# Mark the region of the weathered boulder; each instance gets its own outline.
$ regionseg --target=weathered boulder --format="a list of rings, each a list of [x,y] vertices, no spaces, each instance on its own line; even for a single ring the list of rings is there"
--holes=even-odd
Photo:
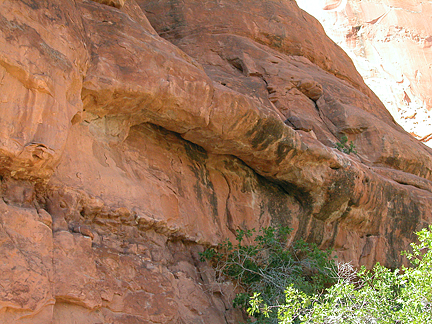
[[[91,1],[39,1],[19,0],[0,4],[1,102],[0,125],[1,192],[2,248],[4,262],[0,279],[0,322],[40,323],[240,323],[242,314],[230,306],[236,288],[230,283],[216,284],[211,268],[200,261],[199,254],[204,248],[234,237],[236,230],[283,224],[293,227],[293,235],[334,249],[341,259],[371,266],[376,260],[393,267],[403,262],[399,254],[413,238],[413,232],[432,222],[432,151],[403,131],[364,83],[346,54],[325,36],[318,22],[291,2],[246,0],[242,1],[127,1],[120,10]],[[345,154],[334,148],[345,134],[355,145],[358,153]]]

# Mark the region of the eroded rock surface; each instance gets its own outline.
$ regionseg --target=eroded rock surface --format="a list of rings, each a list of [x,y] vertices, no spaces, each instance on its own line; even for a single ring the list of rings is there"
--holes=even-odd
[[[431,63],[432,58],[430,48],[432,43],[430,19],[432,12],[432,6],[430,2],[420,1],[391,0],[379,1],[372,0],[368,1],[350,0],[345,1],[333,0],[297,0],[298,3],[316,17],[323,25],[330,36],[349,53],[357,68],[373,91],[380,97],[397,121],[410,133],[428,146],[432,147],[432,109],[431,92],[432,76]]]
[[[240,323],[242,315],[231,303],[235,290],[232,284],[215,284],[211,269],[199,260],[198,252],[227,238],[234,239],[235,231],[283,223],[293,228],[293,235],[334,249],[341,259],[371,266],[376,260],[393,267],[403,262],[399,254],[413,238],[413,232],[432,222],[432,151],[402,130],[361,78],[345,53],[326,37],[318,22],[291,2],[246,0],[242,1],[127,1],[118,9],[91,1],[3,1],[0,6],[1,108],[5,113],[0,116],[1,200],[0,204],[2,267],[0,294],[0,322],[46,323]],[[334,148],[344,134],[355,144],[358,154],[345,154]]]

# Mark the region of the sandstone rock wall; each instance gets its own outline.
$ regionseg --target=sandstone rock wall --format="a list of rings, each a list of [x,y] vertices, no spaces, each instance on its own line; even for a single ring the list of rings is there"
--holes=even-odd
[[[199,260],[198,252],[235,235],[235,230],[280,224],[292,226],[294,236],[316,242],[324,248],[333,247],[341,259],[371,266],[376,260],[393,267],[403,262],[398,253],[413,239],[413,232],[431,222],[432,188],[432,151],[402,130],[362,80],[347,55],[325,36],[320,24],[291,1],[143,1],[127,0],[123,6],[86,1],[48,0],[19,0],[0,3],[0,107],[1,243],[0,323],[239,323],[243,315],[231,307],[234,285],[215,283],[211,269]],[[334,148],[344,134],[355,143],[358,154],[344,154]]]
[[[394,1],[390,0],[382,1],[370,0],[366,1],[350,0],[345,1],[331,0],[297,0],[298,4],[313,15],[321,22],[332,39],[345,49],[354,61],[357,68],[364,78],[366,82],[385,104],[397,121],[407,131],[430,147],[432,146],[432,111],[431,92],[432,72],[431,68],[432,54],[431,50],[432,34],[430,19],[432,12],[432,3],[425,1]]]

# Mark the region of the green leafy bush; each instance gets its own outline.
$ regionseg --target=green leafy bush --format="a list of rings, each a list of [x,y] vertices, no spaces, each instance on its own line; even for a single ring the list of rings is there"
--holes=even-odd
[[[277,323],[279,310],[278,306],[285,304],[285,293],[286,287],[291,286],[309,296],[322,292],[327,287],[335,282],[335,263],[330,257],[331,251],[322,251],[314,244],[309,244],[301,240],[287,246],[287,237],[292,230],[287,227],[265,227],[255,237],[252,244],[244,244],[246,238],[251,238],[256,234],[254,230],[238,230],[236,237],[237,244],[234,244],[227,240],[214,249],[208,249],[201,254],[202,260],[210,260],[217,271],[218,279],[223,281],[228,277],[242,287],[245,293],[238,294],[234,301],[234,306],[240,307],[247,311],[257,319],[256,323]],[[250,304],[251,301],[257,303],[255,307]]]
[[[412,323],[432,323],[432,225],[417,233],[420,244],[411,243],[413,252],[403,252],[412,263],[412,267],[393,270],[384,267],[378,263],[372,270],[367,270],[363,267],[357,273],[347,264],[340,265],[337,283],[327,289],[324,294],[307,295],[293,286],[288,286],[285,292],[285,303],[279,306],[278,323],[375,323],[379,324]],[[266,310],[269,306],[255,295],[250,302],[252,310],[250,314],[261,309]]]
[[[340,151],[345,153],[348,154],[352,153],[357,154],[356,148],[353,142],[351,140],[348,146],[347,145],[348,139],[346,135],[343,135],[340,142],[336,143],[336,148]]]
[[[242,244],[245,237],[251,237],[255,231],[237,231],[237,245],[226,241],[215,249],[206,250],[202,255],[203,259],[212,260],[222,281],[228,277],[238,282],[246,293],[239,294],[234,302],[235,306],[243,307],[249,314],[255,318],[254,323],[307,323],[332,324],[340,323],[409,324],[432,323],[432,225],[417,233],[419,244],[411,243],[412,252],[403,252],[413,266],[394,270],[389,269],[377,263],[373,269],[368,270],[363,267],[357,272],[349,263],[335,264],[330,257],[330,251],[321,251],[314,245],[299,241],[289,246],[284,243],[290,230],[284,227],[276,228],[264,228],[256,237],[253,244]]]

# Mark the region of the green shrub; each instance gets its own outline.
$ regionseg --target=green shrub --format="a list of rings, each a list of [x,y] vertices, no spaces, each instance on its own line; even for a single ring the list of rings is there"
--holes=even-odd
[[[348,139],[346,135],[343,135],[340,142],[336,143],[336,148],[340,151],[345,153],[348,154],[352,153],[357,154],[356,148],[353,142],[351,140],[348,146],[347,145]]]
[[[412,263],[412,267],[393,270],[384,267],[378,263],[372,270],[367,270],[363,267],[356,273],[352,268],[347,270],[348,264],[339,265],[339,274],[337,283],[327,289],[324,294],[307,295],[293,286],[289,286],[285,292],[285,303],[278,306],[278,317],[279,323],[374,323],[378,324],[413,323],[432,323],[432,226],[417,233],[420,244],[411,244],[413,252],[403,252]],[[250,301],[251,307],[250,315],[255,311],[268,308],[267,304],[256,296]]]
[[[412,252],[403,252],[413,266],[394,270],[389,269],[377,263],[373,269],[368,270],[363,267],[357,272],[349,263],[335,264],[330,257],[330,251],[321,251],[314,245],[299,241],[287,247],[285,243],[290,230],[284,227],[275,228],[271,227],[265,228],[255,237],[254,244],[242,244],[245,237],[251,237],[255,231],[237,231],[237,245],[226,241],[215,249],[206,250],[202,255],[203,259],[211,260],[219,275],[219,279],[224,280],[228,277],[240,284],[246,292],[238,295],[234,302],[235,306],[240,306],[255,318],[254,323],[315,323],[324,324],[349,323],[391,324],[432,323],[432,226],[417,233],[419,244],[411,243]]]
[[[202,260],[210,260],[217,271],[218,279],[223,281],[228,277],[242,287],[245,293],[238,294],[234,301],[234,306],[242,308],[257,319],[256,323],[276,323],[279,311],[277,306],[285,303],[285,293],[286,287],[291,286],[309,296],[322,292],[328,286],[334,283],[336,265],[330,257],[331,251],[322,251],[314,244],[309,244],[301,240],[287,246],[287,237],[292,230],[287,227],[265,227],[255,237],[252,244],[244,244],[245,238],[250,238],[255,234],[255,230],[238,230],[236,237],[237,244],[234,244],[227,240],[214,249],[208,249],[201,254]],[[257,302],[259,299],[259,306],[254,308],[250,304],[251,300]]]

